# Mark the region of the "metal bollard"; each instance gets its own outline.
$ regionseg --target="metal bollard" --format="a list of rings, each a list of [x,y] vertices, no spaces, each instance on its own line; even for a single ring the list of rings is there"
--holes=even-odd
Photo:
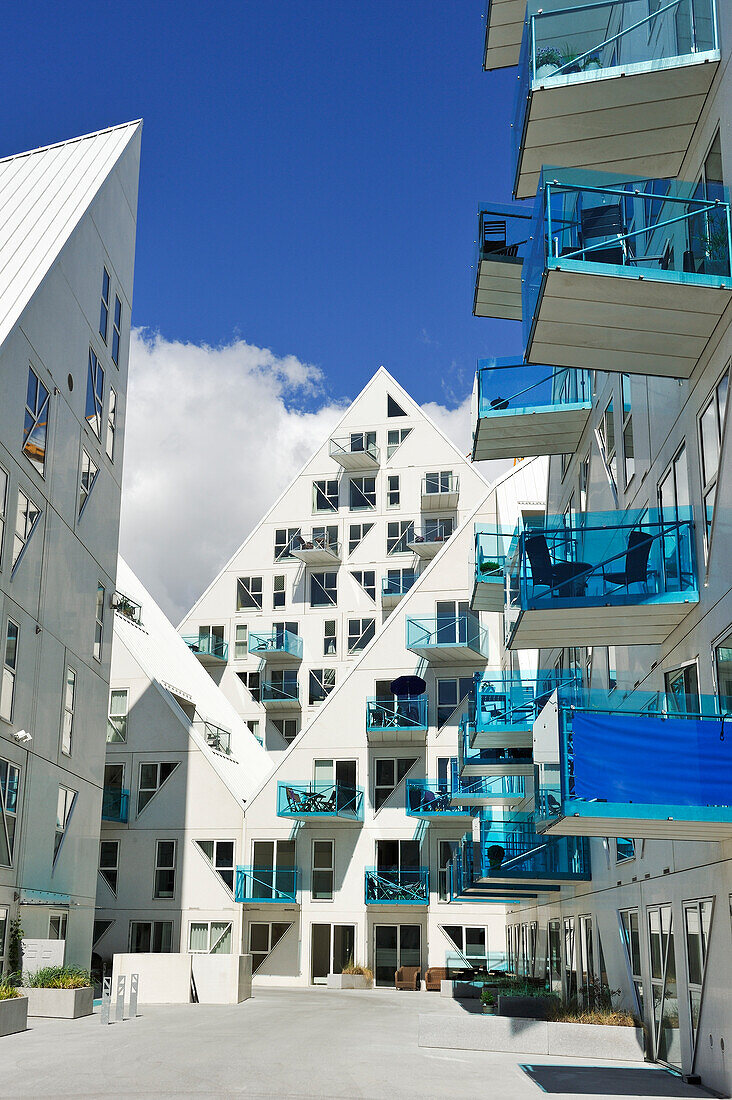
[[[112,980],[111,976],[104,976],[103,980],[102,999],[100,1017],[101,1023],[107,1026],[110,1022],[111,996],[111,990]]]
[[[130,975],[130,990],[129,1001],[128,1018],[136,1018],[137,1016],[138,993],[139,979],[139,975],[135,973]]]
[[[126,980],[125,976],[118,976],[116,1000],[116,1012],[115,1014],[117,1022],[122,1022],[124,1018],[124,1011],[125,989]]]

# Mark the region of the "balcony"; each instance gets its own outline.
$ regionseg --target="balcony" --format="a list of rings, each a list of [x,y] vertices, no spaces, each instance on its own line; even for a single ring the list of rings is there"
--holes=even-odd
[[[477,901],[489,903],[516,904],[537,899],[538,891],[523,883],[515,882],[508,885],[497,883],[484,884],[475,876],[474,863],[474,848],[476,853],[476,860],[480,859],[479,844],[474,844],[471,834],[465,834],[448,868],[450,895],[450,901]]]
[[[320,565],[333,567],[339,565],[342,559],[341,543],[326,531],[315,529],[309,534],[303,534],[292,542],[289,551],[290,557],[297,559],[310,566]]]
[[[329,440],[329,456],[345,470],[351,472],[365,471],[370,472],[379,468],[380,462],[380,452],[375,440],[375,433],[352,433],[348,436]]]
[[[453,760],[451,766],[451,800],[453,805],[467,808],[502,807],[513,810],[526,809],[533,792],[533,764],[526,768],[524,761],[524,769],[529,774],[497,774],[463,777],[460,773],[460,765],[458,760]]]
[[[421,483],[421,512],[451,512],[457,510],[459,498],[459,476],[446,472],[437,472],[432,474],[428,473]]]
[[[408,905],[427,905],[429,901],[429,873],[427,868],[384,870],[373,867],[365,869],[365,904]]]
[[[617,689],[609,695],[591,690],[569,702],[559,690],[556,720],[537,730],[538,789],[536,814],[539,828],[547,833],[693,841],[722,841],[732,839],[732,700],[706,696],[679,696],[663,692],[634,691],[626,694]]]
[[[120,614],[129,620],[139,625],[142,620],[142,610],[141,605],[135,602],[120,591],[114,591],[110,598],[110,606]]]
[[[473,308],[474,316],[522,321],[522,265],[530,239],[532,215],[519,207],[505,204],[482,205],[479,211],[479,234],[474,262],[476,274]]]
[[[672,513],[655,510],[591,513],[545,516],[543,528],[531,527],[519,533],[512,558],[507,565],[507,605],[504,619],[508,648],[519,649],[590,645],[662,644],[698,601],[692,509],[682,508]]]
[[[260,698],[267,711],[301,709],[299,697],[299,689],[297,683],[265,681],[261,683]]]
[[[532,746],[497,748],[476,747],[470,743],[472,729],[468,725],[459,735],[457,769],[461,779],[478,777],[495,778],[510,776],[532,777],[534,773]]]
[[[545,169],[534,209],[531,249],[524,262],[522,281],[525,359],[529,363],[688,379],[695,367],[732,296],[730,212],[726,189],[715,186],[715,199],[697,197],[698,185],[666,180],[632,180],[573,170]]]
[[[202,635],[186,635],[181,638],[195,655],[203,666],[218,666],[228,660],[228,644],[220,637],[209,634]]]
[[[450,783],[440,783],[433,781],[408,779],[406,785],[406,812],[407,816],[428,820],[449,820],[450,818],[470,816],[468,811],[453,805],[450,796]]]
[[[299,636],[285,629],[276,628],[270,632],[249,634],[248,647],[249,654],[259,657],[265,662],[290,663],[301,662],[303,654],[303,641]]]
[[[526,0],[488,0],[485,19],[486,23],[484,54],[484,70],[489,71],[495,69],[517,66],[519,60],[522,34],[526,13]]]
[[[363,820],[363,788],[321,782],[299,783],[290,784],[279,780],[277,792],[277,816],[305,821],[318,818],[337,818],[359,822]]]
[[[514,534],[495,525],[475,524],[475,575],[471,606],[472,610],[503,613],[505,604],[505,586],[504,567],[512,545]]]
[[[299,869],[246,867],[238,866],[236,870],[235,901],[239,903],[252,902],[262,903],[291,904],[297,903]]]
[[[541,366],[528,367],[520,359],[479,359],[475,391],[475,402],[477,409],[473,439],[472,461],[574,453],[577,449],[588,422],[592,406],[592,383],[589,371]]]
[[[422,560],[430,560],[434,558],[454,532],[454,525],[452,519],[427,521],[423,527],[414,529],[407,544],[408,549]]]
[[[389,577],[389,576],[382,578],[382,607],[386,609],[392,609],[396,606],[412,587],[417,579],[417,574],[413,573],[404,574],[400,572],[400,576]]]
[[[635,174],[640,166],[660,177],[675,177],[679,173],[720,61],[715,0],[661,0],[656,6],[632,0],[571,0],[552,12],[545,0],[529,0],[520,54],[512,138],[515,198],[529,198],[535,193],[542,166],[547,164]]]
[[[488,661],[488,632],[480,626],[476,616],[470,612],[462,612],[456,616],[452,615],[411,618],[406,618],[406,649],[435,665],[482,665]]]
[[[366,726],[367,740],[371,743],[398,742],[407,742],[424,743],[428,726],[428,697],[426,694],[412,698],[388,699],[367,698],[366,703]]]
[[[228,756],[231,756],[231,734],[230,732],[207,721],[196,718],[193,722],[193,726],[208,746],[216,751]]]
[[[489,885],[500,883],[509,888],[521,883],[541,892],[558,890],[563,885],[580,881],[589,881],[591,877],[589,845],[586,838],[573,836],[548,836],[536,833],[531,817],[520,817],[512,820],[482,819],[480,825],[480,840],[477,854],[474,847],[473,882]]]
[[[120,788],[111,788],[105,787],[103,791],[101,820],[119,823],[127,823],[129,816],[129,799],[130,793],[128,789]]]
[[[574,673],[549,670],[476,674],[473,714],[473,722],[464,724],[466,760],[469,750],[522,749],[531,748],[533,724],[551,697],[554,690],[561,685],[566,693],[575,685],[582,685]]]

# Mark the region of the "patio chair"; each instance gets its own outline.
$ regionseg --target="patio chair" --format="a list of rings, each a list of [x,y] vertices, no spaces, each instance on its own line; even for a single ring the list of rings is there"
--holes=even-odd
[[[608,571],[602,566],[602,579],[605,584],[615,585],[627,589],[632,584],[643,584],[647,586],[649,574],[648,563],[653,540],[651,535],[640,530],[633,530],[629,533],[628,545],[625,555],[625,569],[621,571]]]
[[[291,787],[286,787],[286,796],[288,804],[288,809],[292,812],[302,812],[305,808],[300,794]]]
[[[593,566],[585,562],[554,562],[551,557],[545,535],[537,534],[526,537],[525,548],[531,568],[531,577],[534,590],[539,585],[549,587],[552,596],[581,596],[585,594],[588,576],[593,570]]]
[[[398,990],[409,990],[416,991],[420,989],[421,979],[421,968],[413,966],[401,966],[395,973],[395,988]]]
[[[448,968],[444,967],[429,967],[425,973],[425,987],[427,991],[434,991],[441,992],[441,980],[448,980]]]
[[[579,239],[580,249],[587,254],[582,257],[592,262],[596,262],[622,265],[634,262],[635,258],[632,247],[626,236],[628,231],[624,222],[621,202],[587,208],[580,210],[580,224]]]

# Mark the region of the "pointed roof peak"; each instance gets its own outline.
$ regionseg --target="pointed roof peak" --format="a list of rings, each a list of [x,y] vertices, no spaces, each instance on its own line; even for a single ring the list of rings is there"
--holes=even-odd
[[[133,130],[143,124],[142,118],[118,124],[61,141],[0,157],[0,166],[12,161],[58,149],[125,130]]]

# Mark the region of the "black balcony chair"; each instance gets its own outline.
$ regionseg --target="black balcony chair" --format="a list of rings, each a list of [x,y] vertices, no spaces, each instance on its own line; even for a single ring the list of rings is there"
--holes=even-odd
[[[604,565],[602,569],[603,583],[623,587],[627,590],[631,584],[642,584],[647,587],[649,576],[648,562],[653,542],[651,535],[640,530],[633,530],[629,533],[627,549],[625,553],[625,569],[621,571],[607,571]]]
[[[587,580],[594,568],[589,562],[554,562],[551,557],[545,535],[537,534],[526,537],[525,548],[531,568],[531,578],[534,589],[539,585],[549,587],[552,596],[566,597],[582,596],[586,593]]]
[[[633,262],[634,256],[631,244],[626,238],[628,230],[624,222],[621,202],[580,210],[580,226],[579,239],[580,249],[587,253],[583,258],[595,262],[623,265]]]
[[[512,258],[517,256],[519,245],[526,241],[508,244],[506,240],[506,222],[502,220],[492,221],[483,220],[482,225],[481,250],[481,258],[492,256],[507,257]]]

